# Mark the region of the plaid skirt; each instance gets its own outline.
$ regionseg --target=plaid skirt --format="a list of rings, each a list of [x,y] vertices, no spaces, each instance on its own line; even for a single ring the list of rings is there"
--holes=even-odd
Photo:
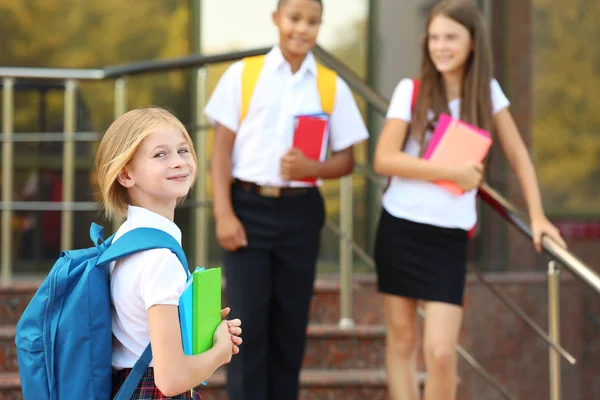
[[[170,399],[175,400],[202,400],[200,393],[199,388],[195,388],[173,397],[167,397],[162,394],[155,384],[154,379],[154,373],[153,368],[148,368],[146,372],[140,380],[130,400],[166,400]],[[131,371],[131,369],[124,369],[120,370],[113,370],[112,388],[113,398],[115,397],[118,391]]]

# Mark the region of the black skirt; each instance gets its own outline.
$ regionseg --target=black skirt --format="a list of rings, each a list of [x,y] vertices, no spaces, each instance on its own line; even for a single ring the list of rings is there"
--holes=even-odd
[[[462,306],[466,274],[467,252],[467,231],[460,229],[437,227],[394,217],[383,208],[377,231],[375,247],[375,258],[379,292],[422,300],[443,302]]]

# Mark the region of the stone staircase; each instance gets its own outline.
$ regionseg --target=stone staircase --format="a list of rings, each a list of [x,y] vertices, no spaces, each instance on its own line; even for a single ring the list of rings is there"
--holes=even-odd
[[[344,330],[340,329],[337,324],[339,320],[339,284],[335,276],[319,278],[315,285],[315,293],[311,307],[311,321],[308,331],[308,340],[301,378],[301,399],[340,399],[351,400],[366,399],[377,400],[386,398],[384,360],[385,333],[379,297],[375,295],[373,281],[357,282],[354,287],[356,327]],[[22,399],[14,341],[15,325],[31,297],[41,282],[37,280],[20,280],[9,286],[0,286],[0,400],[13,400]],[[206,399],[227,399],[224,388],[225,372],[220,370],[207,381],[208,385],[203,392]]]
[[[380,295],[376,294],[374,276],[355,276],[354,285],[354,304],[356,328],[341,330],[337,325],[339,318],[339,284],[336,276],[320,276],[315,285],[315,294],[311,307],[311,323],[308,329],[308,340],[301,380],[302,392],[301,399],[370,399],[386,399],[384,364],[385,335]],[[467,280],[465,303],[465,315],[460,342],[517,399],[540,400],[548,399],[548,350],[544,342],[540,339],[471,275]],[[574,367],[563,362],[563,394],[570,400],[596,400],[600,391],[600,381],[597,373],[600,369],[600,301],[589,291],[585,291],[575,279],[564,276],[561,285],[562,343],[579,361]],[[32,295],[40,284],[40,280],[25,279],[14,282],[11,286],[0,285],[0,400],[21,400],[21,396],[14,342],[15,325]],[[488,274],[488,278],[518,304],[536,321],[544,326],[547,320],[545,272]],[[463,361],[459,359],[459,373],[458,400],[503,400],[502,396]],[[209,381],[204,393],[206,399],[227,399],[224,388],[225,374],[219,370]],[[420,355],[418,365],[423,371],[423,361]],[[419,378],[424,384],[424,374]]]

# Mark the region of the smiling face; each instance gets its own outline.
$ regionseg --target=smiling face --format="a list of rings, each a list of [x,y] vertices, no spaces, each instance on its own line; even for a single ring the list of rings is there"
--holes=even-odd
[[[196,165],[191,150],[191,145],[183,134],[177,127],[166,124],[160,126],[142,140],[133,157],[118,177],[120,183],[127,189],[133,204],[141,206],[162,215],[171,214],[178,200],[186,196],[193,184],[196,174]]]
[[[287,0],[273,14],[273,20],[279,31],[279,44],[283,54],[292,57],[304,57],[315,45],[319,30],[321,25],[322,7],[318,1],[312,0]]]
[[[428,33],[427,40],[429,55],[436,69],[442,74],[453,74],[462,73],[465,69],[466,64],[473,50],[473,41],[467,28],[454,20],[443,15],[437,15],[432,19],[428,29]]]

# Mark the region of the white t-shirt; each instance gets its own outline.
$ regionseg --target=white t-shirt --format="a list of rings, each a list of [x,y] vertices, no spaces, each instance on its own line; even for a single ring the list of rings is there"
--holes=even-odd
[[[147,310],[154,305],[178,305],[180,296],[185,287],[187,277],[183,266],[175,254],[167,249],[153,249],[137,253],[110,265],[111,285],[113,345],[112,366],[117,369],[132,368],[150,342]],[[127,219],[118,230],[113,241],[116,241],[126,233],[136,228],[154,228],[164,231],[181,243],[181,232],[175,223],[144,208],[129,206]]]
[[[282,179],[280,173],[280,159],[292,147],[293,135],[293,115],[322,112],[316,78],[317,66],[313,54],[309,53],[296,73],[292,74],[290,66],[284,58],[279,47],[274,47],[265,57],[265,62],[252,96],[246,117],[240,126],[240,118],[243,62],[239,61],[231,65],[223,75],[215,89],[205,109],[205,113],[212,123],[218,123],[236,133],[232,156],[232,177],[262,185],[285,186],[306,186],[303,182],[287,182]],[[337,80],[334,108],[330,117],[329,145],[333,151],[340,151],[368,138],[368,133],[353,96],[347,84],[338,75]]]
[[[471,229],[476,222],[476,189],[459,196],[455,195],[435,184],[429,181],[408,179],[393,176],[388,189],[383,196],[382,204],[386,211],[396,217],[420,223],[449,228]],[[411,122],[412,118],[411,102],[414,85],[412,79],[402,79],[395,90],[387,114],[387,119],[400,119],[407,122]],[[509,102],[497,81],[493,78],[491,85],[492,106],[494,114],[509,106]],[[408,154],[417,157],[420,153],[419,143],[409,134],[404,151]],[[460,117],[460,99],[456,99],[448,103],[450,113],[455,119]]]

